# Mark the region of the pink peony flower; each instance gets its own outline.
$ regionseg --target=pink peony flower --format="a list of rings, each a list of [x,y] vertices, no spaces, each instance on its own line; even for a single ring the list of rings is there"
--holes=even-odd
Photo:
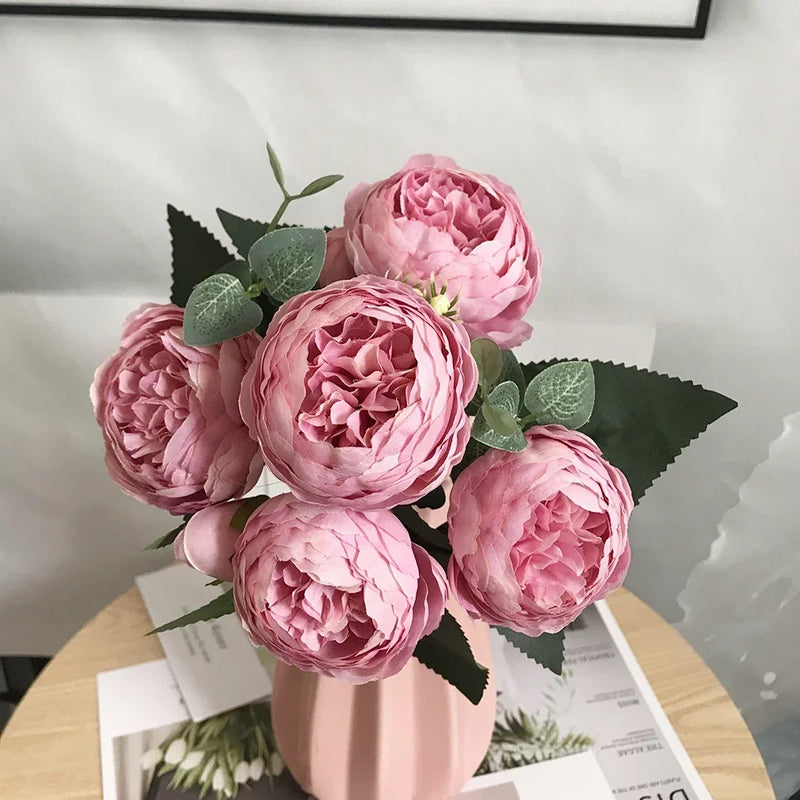
[[[325,257],[319,281],[321,288],[337,281],[351,278],[355,275],[353,267],[348,258],[345,247],[345,229],[340,227],[330,230],[326,236],[326,248]]]
[[[338,502],[363,510],[413,502],[441,483],[462,457],[471,432],[464,409],[476,388],[477,372],[463,327],[436,313],[424,299],[406,284],[375,276],[362,276],[294,297],[277,311],[244,382],[240,403],[243,415],[272,472],[291,487],[297,497],[312,502]]]
[[[623,583],[631,558],[626,526],[633,507],[631,492],[623,473],[603,459],[597,444],[583,434],[555,425],[531,428],[526,434],[528,449],[515,453],[491,450],[465,469],[454,483],[448,519],[453,554],[448,571],[451,588],[463,607],[473,616],[532,636],[560,631],[593,602],[604,597]]]
[[[286,494],[268,500],[251,515],[239,540],[234,558],[234,593],[236,609],[253,643],[265,645],[279,658],[302,669],[358,683],[381,679],[397,673],[409,661],[419,640],[438,627],[448,595],[444,570],[421,548],[411,543],[407,531],[390,511],[365,512],[306,503]]]
[[[362,184],[354,188],[346,198],[344,227],[347,233],[347,252],[356,272],[409,278],[413,282],[445,284],[450,299],[459,294],[457,313],[472,338],[490,337],[504,349],[519,345],[529,337],[533,329],[522,319],[539,289],[541,257],[513,189],[492,176],[471,172],[458,166],[452,159],[427,154],[412,157],[399,173],[372,185]]]
[[[241,381],[256,351],[259,337],[253,332],[211,347],[192,347],[184,344],[182,330],[183,310],[175,305],[145,304],[125,321],[120,349],[96,371],[90,392],[96,417],[103,430],[106,449],[106,464],[113,479],[124,491],[139,500],[177,514],[194,513],[205,506],[241,496],[254,485],[263,467],[256,443],[251,440],[237,405]]]
[[[241,505],[241,501],[230,502],[209,506],[195,513],[187,523],[183,531],[178,534],[173,544],[173,552],[176,560],[187,564],[203,574],[225,581],[233,581],[233,569],[231,561],[240,532],[230,526],[232,518]]]

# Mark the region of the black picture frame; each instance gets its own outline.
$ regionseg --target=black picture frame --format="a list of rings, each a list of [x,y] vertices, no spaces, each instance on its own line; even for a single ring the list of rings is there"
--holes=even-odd
[[[693,26],[672,26],[547,22],[497,21],[473,19],[451,19],[408,17],[376,17],[279,13],[214,9],[191,9],[150,6],[133,7],[93,4],[0,3],[0,15],[99,18],[126,18],[304,25],[335,27],[353,27],[485,31],[579,35],[622,36],[688,39],[704,39],[706,34],[711,4],[711,0],[699,0],[697,15]]]

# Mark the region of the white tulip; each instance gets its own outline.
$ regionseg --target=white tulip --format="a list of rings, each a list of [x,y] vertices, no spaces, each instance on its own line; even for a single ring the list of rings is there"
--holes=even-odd
[[[279,753],[277,751],[272,754],[270,761],[270,773],[274,776],[280,775],[283,771],[284,767],[284,763]]]
[[[200,782],[204,783],[208,780],[211,773],[215,765],[215,760],[212,756],[209,760],[203,770],[200,777]]]
[[[184,759],[180,762],[180,768],[187,771],[194,769],[202,763],[205,753],[200,750],[195,750],[188,753]]]
[[[186,741],[182,739],[175,739],[169,746],[166,752],[164,759],[167,764],[176,765],[182,761],[186,755],[188,749]]]
[[[249,766],[249,776],[252,781],[258,781],[263,776],[264,772],[265,764],[263,759],[259,757],[252,761]]]
[[[147,771],[154,768],[161,762],[163,755],[162,751],[158,748],[154,748],[145,752],[140,759],[140,763],[142,770]]]
[[[236,767],[233,774],[234,781],[238,784],[242,784],[248,781],[250,777],[250,768],[248,763],[242,760]]]
[[[221,768],[217,768],[213,775],[212,784],[212,788],[216,791],[222,791],[225,786],[225,776]]]

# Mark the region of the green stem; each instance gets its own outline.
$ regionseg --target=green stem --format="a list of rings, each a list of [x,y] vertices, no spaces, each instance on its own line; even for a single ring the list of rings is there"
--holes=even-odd
[[[530,425],[534,424],[536,420],[533,414],[529,414],[523,418],[519,420],[520,426],[523,430],[523,431],[527,429]]]
[[[291,202],[294,198],[286,194],[275,215],[269,224],[266,232],[267,234],[273,232],[276,228],[286,210]]]
[[[249,298],[254,298],[260,295],[266,287],[266,283],[262,280],[252,285],[246,289],[246,293]]]

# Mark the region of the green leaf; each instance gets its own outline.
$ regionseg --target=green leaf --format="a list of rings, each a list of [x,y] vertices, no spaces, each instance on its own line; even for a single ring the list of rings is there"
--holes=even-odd
[[[312,289],[319,278],[325,255],[326,239],[324,231],[317,229],[295,227],[276,230],[262,237],[251,248],[248,257],[251,267],[265,282],[270,295],[282,303],[295,295]]]
[[[495,382],[501,373],[503,362],[502,352],[493,340],[486,338],[480,338],[472,341],[471,346],[471,352],[478,368],[481,385],[487,388]]]
[[[486,400],[481,407],[481,412],[485,420],[494,432],[502,436],[512,436],[519,428],[515,416],[511,414],[503,407],[494,405],[490,402]]]
[[[480,410],[473,420],[471,434],[473,438],[485,445],[497,449],[515,452],[523,450],[527,447],[527,441],[522,431],[517,427],[514,433],[506,436],[498,433],[490,426],[484,416],[483,410]]]
[[[553,634],[544,633],[536,637],[528,636],[505,627],[496,626],[496,630],[518,650],[528,657],[557,675],[561,675],[563,670],[565,631]]]
[[[240,532],[242,532],[249,518],[270,496],[262,494],[244,499],[239,507],[233,515],[230,522],[230,527]]]
[[[252,245],[266,233],[269,223],[243,218],[217,207],[216,213],[223,227],[241,256],[246,259]]]
[[[331,174],[316,179],[309,183],[296,197],[298,198],[307,197],[325,190],[343,179],[344,175],[335,174]]]
[[[419,516],[412,506],[406,505],[395,507],[392,512],[406,528],[412,541],[423,548],[446,570],[452,551],[447,534],[438,529],[432,528],[423,520]]]
[[[284,193],[286,193],[283,170],[277,155],[268,141],[266,145],[269,161],[272,171],[277,183]]]
[[[203,621],[207,621],[231,614],[235,611],[232,589],[220,595],[207,604],[161,626],[149,632],[148,636]]]
[[[519,390],[518,398],[524,394],[526,386],[521,367],[514,353],[510,350],[502,350],[502,367],[499,375],[497,379],[498,384],[510,381],[516,384]]]
[[[184,320],[184,338],[187,344],[194,346],[204,346],[211,345],[233,338],[253,329],[262,321],[262,309],[248,297],[240,281],[232,275],[222,273],[209,276],[193,290],[187,302]]]
[[[211,233],[188,215],[169,204],[167,210],[172,246],[172,274],[171,301],[181,307],[185,307],[193,287],[231,261],[231,255]]]
[[[634,499],[638,502],[655,480],[692,440],[699,436],[712,422],[737,407],[736,402],[725,396],[693,383],[643,369],[608,362],[592,361],[595,383],[595,403],[590,422],[581,430],[598,444],[607,459],[624,473],[631,487]],[[551,362],[523,365],[523,372],[528,380],[543,371]]]
[[[487,685],[489,672],[487,668],[475,661],[468,641],[457,621],[446,610],[439,627],[433,632],[420,640],[413,654],[423,664],[449,682],[475,705],[479,704]]]
[[[415,505],[420,508],[433,509],[439,509],[445,504],[446,498],[444,489],[440,486],[432,490],[427,494],[415,502]]]
[[[595,392],[594,372],[590,363],[585,361],[568,361],[555,364],[545,369],[531,380],[524,395],[524,404],[533,415],[538,425],[558,424],[571,429],[577,429],[584,425],[590,418],[594,404]]]
[[[214,274],[225,274],[232,275],[237,278],[245,290],[251,286],[251,274],[249,266],[245,261],[239,260],[230,261],[230,262],[220,269]]]
[[[511,416],[515,418],[519,410],[520,394],[519,388],[515,382],[511,381],[505,381],[501,383],[498,383],[488,396],[487,400],[491,405],[502,408]]]
[[[145,547],[143,551],[148,551],[160,549],[172,545],[176,538],[185,527],[187,523],[185,521],[174,528]]]

